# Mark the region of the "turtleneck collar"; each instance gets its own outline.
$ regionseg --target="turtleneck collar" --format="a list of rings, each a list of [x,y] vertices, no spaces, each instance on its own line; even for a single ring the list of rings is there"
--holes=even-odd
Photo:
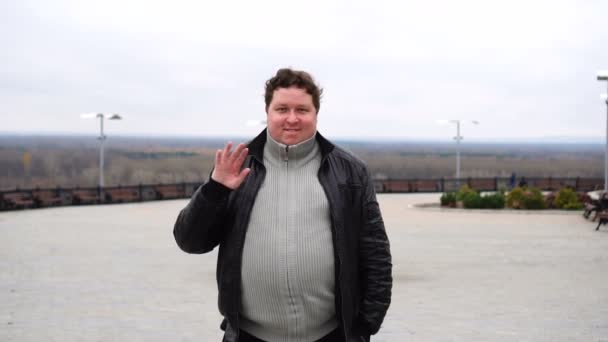
[[[264,150],[264,158],[272,162],[306,163],[307,162],[316,156],[320,154],[319,147],[314,135],[310,138],[296,145],[286,145],[274,140],[267,131],[267,138]]]

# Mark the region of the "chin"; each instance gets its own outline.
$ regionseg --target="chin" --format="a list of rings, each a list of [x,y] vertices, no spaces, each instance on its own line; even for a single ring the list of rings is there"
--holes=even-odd
[[[301,140],[293,139],[284,139],[282,143],[285,145],[291,146],[289,145],[295,145],[299,143],[300,141]]]
[[[288,135],[290,136],[284,137],[282,138],[284,144],[289,145],[294,145],[304,140],[300,137],[295,137],[292,135]]]

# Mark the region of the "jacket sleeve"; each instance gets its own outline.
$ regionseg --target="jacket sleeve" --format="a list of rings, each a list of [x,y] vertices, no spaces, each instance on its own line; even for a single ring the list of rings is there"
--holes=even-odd
[[[358,323],[366,327],[370,334],[375,334],[379,330],[390,304],[392,287],[392,267],[390,246],[377,200],[373,183],[367,170],[365,170],[364,178],[362,182],[363,222],[359,243],[359,263],[361,280],[362,298],[359,312]]]
[[[173,229],[173,233],[178,246],[184,251],[188,253],[205,253],[214,249],[220,242],[225,231],[224,227],[226,207],[229,195],[232,190],[217,182],[210,178],[207,183],[197,189],[186,207],[180,211]]]

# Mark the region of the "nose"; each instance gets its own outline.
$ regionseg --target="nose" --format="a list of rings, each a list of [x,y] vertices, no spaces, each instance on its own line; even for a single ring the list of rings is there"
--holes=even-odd
[[[289,123],[296,123],[298,120],[298,118],[295,112],[295,110],[291,110],[288,114],[286,121]]]

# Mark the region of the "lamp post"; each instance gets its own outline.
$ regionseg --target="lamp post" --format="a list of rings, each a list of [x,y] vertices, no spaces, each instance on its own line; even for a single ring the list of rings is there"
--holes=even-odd
[[[104,121],[105,115],[102,113],[91,113],[87,114],[82,114],[81,117],[86,119],[93,118],[100,118],[100,134],[98,138],[100,141],[99,166],[99,181],[98,185],[100,189],[104,187],[104,143],[107,137],[104,133]],[[108,120],[120,120],[123,118],[118,114],[111,114],[108,118]]]
[[[456,119],[454,120],[441,120],[437,122],[442,123],[452,123],[456,125],[456,136],[453,138],[456,142],[456,182],[458,187],[460,184],[460,143],[463,138],[460,133],[460,128],[462,120]],[[478,126],[479,122],[475,120],[467,121],[472,123]]]
[[[604,182],[604,192],[608,192],[608,97],[605,100],[607,106],[607,110],[606,133],[606,137],[605,158]],[[599,71],[597,74],[597,80],[600,81],[608,81],[608,71],[604,70],[606,71]],[[607,95],[608,96],[608,92]]]

